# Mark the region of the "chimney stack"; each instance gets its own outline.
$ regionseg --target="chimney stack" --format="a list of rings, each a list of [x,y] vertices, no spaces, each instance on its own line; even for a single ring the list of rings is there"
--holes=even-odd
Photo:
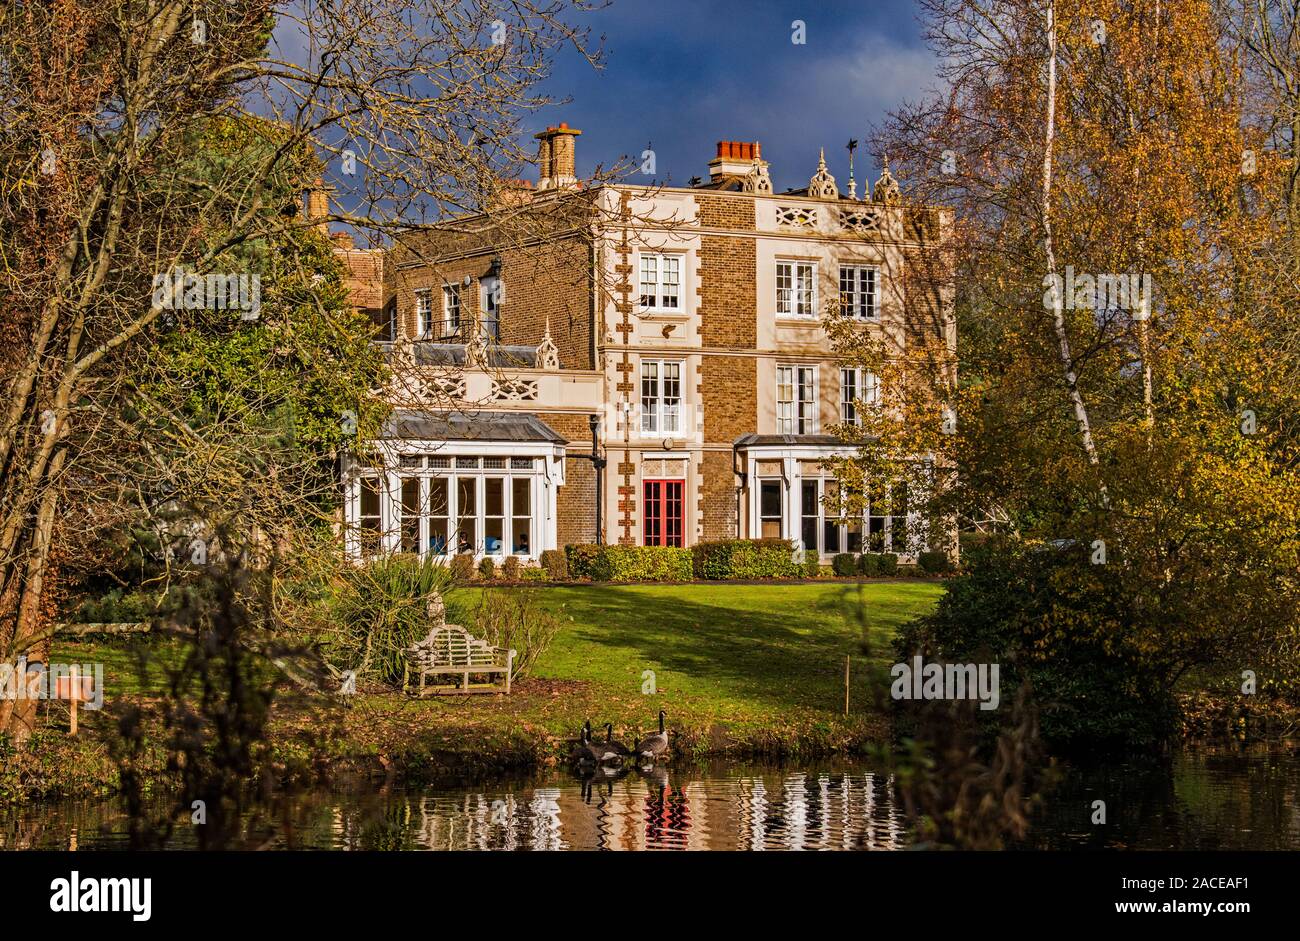
[[[757,142],[719,141],[717,145],[717,156],[709,162],[710,179],[714,180],[721,176],[729,175],[736,176],[747,176],[759,165],[765,165],[761,157],[761,144]]]
[[[322,177],[318,178],[306,192],[305,209],[305,218],[309,221],[316,221],[316,227],[322,234],[329,235],[329,224],[326,218],[329,213],[329,196]]]
[[[575,138],[583,132],[570,128],[563,122],[557,127],[550,127],[534,136],[540,141],[539,152],[540,179],[538,185],[538,190],[573,187],[577,183],[576,168]]]

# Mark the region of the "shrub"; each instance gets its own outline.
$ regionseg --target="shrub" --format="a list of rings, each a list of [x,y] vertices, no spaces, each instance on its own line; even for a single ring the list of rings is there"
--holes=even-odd
[[[893,553],[863,553],[858,560],[858,571],[864,575],[874,577],[891,577],[897,574],[898,566],[898,556]]]
[[[796,578],[806,574],[805,563],[796,560],[793,544],[787,540],[775,538],[753,540],[733,539],[698,543],[690,549],[694,576],[699,579],[715,580],[722,579]]]
[[[540,560],[542,568],[548,578],[553,581],[566,581],[571,577],[565,553],[558,550],[544,550],[541,555]]]
[[[502,576],[506,581],[517,582],[520,578],[521,570],[521,566],[519,558],[513,555],[508,555],[504,560],[502,566]]]
[[[400,555],[382,557],[362,565],[350,566],[331,584],[329,594],[324,600],[326,611],[323,620],[329,630],[321,647],[328,661],[341,670],[355,670],[359,679],[369,678],[400,684],[405,672],[405,650],[430,632],[428,602],[434,594],[442,595],[452,588],[457,579],[451,568],[435,558]],[[472,556],[460,556],[453,560],[465,559],[472,564]]]
[[[692,576],[692,559],[690,551],[684,548],[660,546],[588,545],[566,546],[571,570],[583,577],[598,581],[689,581]]]
[[[481,593],[481,599],[473,620],[473,633],[495,646],[516,651],[512,679],[527,673],[550,645],[560,628],[560,620],[540,606],[533,590],[521,589],[505,589]]]
[[[466,553],[454,556],[451,560],[448,567],[453,580],[457,583],[465,583],[473,580],[474,574],[474,559],[472,554]]]
[[[594,579],[593,569],[604,546],[593,544],[566,545],[564,551],[570,576],[576,579]]]
[[[816,550],[806,550],[804,554],[804,570],[803,574],[805,578],[815,578],[819,577],[821,568],[820,564],[819,555]]]
[[[834,556],[832,560],[832,570],[836,576],[845,577],[851,576],[855,573],[856,565],[856,560],[853,554],[849,553],[839,553]]]
[[[478,574],[485,580],[491,581],[495,578],[496,570],[496,565],[494,561],[491,557],[485,556],[478,564]]]
[[[946,552],[936,551],[921,552],[918,557],[918,562],[923,572],[930,575],[945,574],[950,570],[950,561]]]
[[[1124,643],[1124,625],[1138,619],[1122,604],[1119,566],[1091,566],[1083,553],[1036,551],[1009,545],[981,549],[968,558],[965,573],[953,579],[933,613],[902,626],[893,645],[900,663],[920,654],[928,661],[999,664],[999,685],[1004,705],[1026,681],[1038,706],[1043,737],[1056,746],[1145,746],[1168,736],[1176,727],[1177,711],[1171,688],[1175,671],[1143,666],[1145,636]],[[976,712],[988,735],[995,731],[998,710]],[[909,735],[906,712],[896,728]]]

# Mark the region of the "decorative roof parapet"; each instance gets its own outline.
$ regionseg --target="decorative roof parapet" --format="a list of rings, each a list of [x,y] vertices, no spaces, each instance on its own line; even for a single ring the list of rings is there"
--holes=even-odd
[[[873,201],[889,206],[897,205],[901,199],[901,195],[899,185],[890,172],[887,155],[883,155],[883,171],[874,185],[872,197]]]
[[[827,169],[823,147],[820,154],[818,169],[810,180],[808,191],[808,196],[823,199],[838,199],[838,190],[835,179]]]
[[[539,368],[550,371],[556,371],[560,369],[558,349],[551,336],[550,331],[549,317],[547,316],[543,338],[537,347],[537,364]]]
[[[754,167],[744,180],[742,186],[743,192],[767,195],[774,193],[768,169],[768,164],[764,161],[756,161]]]

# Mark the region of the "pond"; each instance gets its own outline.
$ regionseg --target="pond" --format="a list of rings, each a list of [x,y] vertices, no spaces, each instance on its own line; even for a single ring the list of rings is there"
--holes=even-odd
[[[243,848],[343,850],[794,850],[907,849],[908,831],[888,775],[864,760],[802,765],[719,764],[637,771],[582,780],[560,770],[531,778],[431,786],[387,786],[371,783],[296,793],[253,805],[245,822]],[[1228,749],[1185,752],[1165,761],[1128,761],[1091,768],[1067,767],[1035,818],[1025,848],[1252,849],[1300,849],[1300,762],[1294,750],[1246,751]],[[126,849],[128,820],[124,802],[115,798],[0,809],[0,849]],[[195,829],[186,818],[170,835],[168,847],[195,847]],[[1094,825],[1095,801],[1105,801],[1107,823]],[[160,799],[153,811],[161,817],[166,807]]]

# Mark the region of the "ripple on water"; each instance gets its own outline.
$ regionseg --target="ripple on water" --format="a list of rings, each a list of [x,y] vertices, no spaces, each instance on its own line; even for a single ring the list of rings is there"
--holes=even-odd
[[[889,776],[863,761],[809,767],[730,765],[606,773],[584,780],[563,774],[464,786],[381,788],[362,786],[304,792],[253,805],[242,822],[241,845],[289,849],[489,851],[538,850],[895,850],[908,846],[906,826]],[[1043,848],[1126,847],[1189,849],[1300,849],[1299,760],[1291,753],[1194,752],[1178,756],[1172,763],[1122,763],[1091,769],[1069,769],[1037,818],[1026,846]],[[0,848],[128,848],[128,819],[121,799],[68,801],[0,810]],[[176,849],[198,846],[188,813],[180,815],[165,844]],[[1103,828],[1090,824],[1092,800],[1105,799],[1109,823]],[[165,819],[169,807],[159,799],[151,810],[156,819]]]

